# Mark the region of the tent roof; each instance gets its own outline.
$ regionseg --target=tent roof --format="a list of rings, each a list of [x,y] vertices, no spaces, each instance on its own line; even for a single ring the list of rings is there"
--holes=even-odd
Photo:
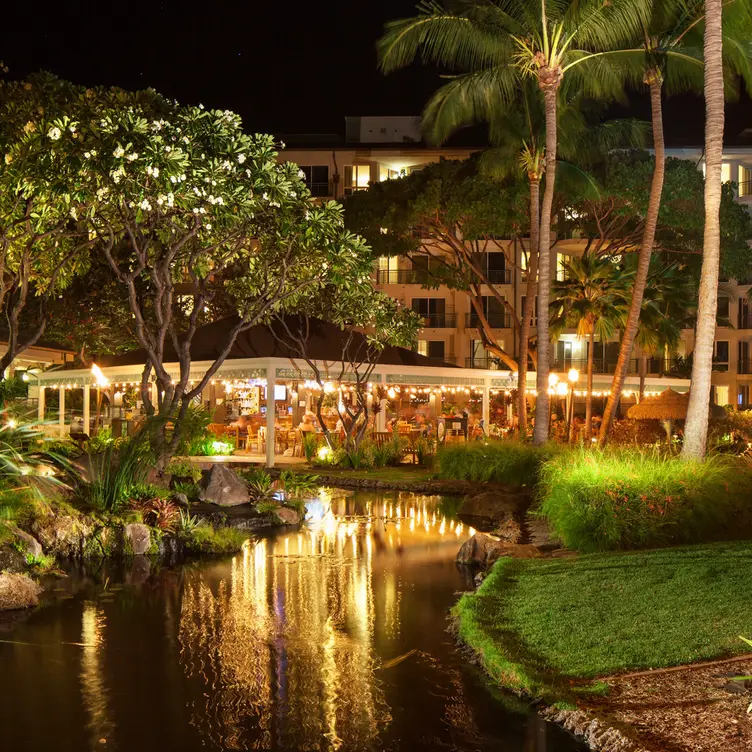
[[[278,323],[273,329],[271,325],[257,325],[239,333],[226,360],[265,358],[301,359],[300,353],[281,342],[282,330]],[[333,362],[342,360],[348,334],[337,326],[318,319],[311,319],[307,343],[308,357],[313,360]],[[230,330],[237,321],[237,317],[230,317],[202,326],[196,330],[191,347],[191,361],[214,361],[224,348]],[[385,346],[377,362],[382,365],[416,366],[421,367],[457,367],[452,364],[442,363],[405,348]],[[123,354],[97,357],[97,362],[102,368],[145,364],[146,354],[141,348]],[[350,351],[354,353],[364,344],[365,335],[355,331],[350,346]],[[170,342],[165,345],[165,363],[177,362],[177,358]],[[299,327],[299,318],[287,317],[288,326],[294,331]],[[279,337],[275,336],[275,329]]]

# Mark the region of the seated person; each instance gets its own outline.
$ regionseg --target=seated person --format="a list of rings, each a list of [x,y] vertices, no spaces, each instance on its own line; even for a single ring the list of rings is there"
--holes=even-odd
[[[313,421],[314,417],[312,413],[305,413],[302,421],[297,428],[303,433],[310,432],[316,432],[316,427]]]

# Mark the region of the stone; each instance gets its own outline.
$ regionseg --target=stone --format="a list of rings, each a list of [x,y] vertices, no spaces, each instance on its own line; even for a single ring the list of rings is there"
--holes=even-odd
[[[503,522],[516,516],[521,507],[526,507],[528,503],[527,495],[506,493],[502,491],[485,491],[477,494],[469,494],[465,496],[458,512],[460,515],[485,518],[489,519],[495,522]]]
[[[43,552],[42,546],[33,536],[17,527],[14,525],[8,525],[8,527],[24,548],[26,553],[27,554],[36,558],[42,556]]]
[[[49,555],[67,558],[81,558],[88,537],[92,532],[91,524],[86,523],[84,519],[70,515],[51,514],[46,516],[37,518],[32,522],[30,531],[39,542],[45,552]]]
[[[39,598],[42,588],[30,578],[22,574],[0,573],[0,611],[30,608],[38,605]]]
[[[186,494],[182,493],[173,493],[173,501],[176,505],[185,510],[190,510],[190,503]]]
[[[11,573],[23,573],[26,569],[26,559],[24,554],[9,545],[0,546],[0,572],[4,571]]]
[[[287,525],[298,525],[300,522],[300,516],[296,510],[288,507],[278,507],[274,513],[282,524]]]
[[[489,568],[497,559],[507,556],[514,558],[537,558],[543,556],[536,546],[528,544],[517,544],[506,542],[485,533],[476,533],[473,537],[463,543],[455,560],[458,563]]]
[[[212,469],[205,487],[201,489],[200,496],[201,500],[206,501],[222,506],[235,506],[250,503],[250,497],[246,484],[231,470],[223,465],[217,464]]]
[[[149,553],[151,546],[151,531],[147,525],[140,523],[130,523],[125,526],[124,531],[124,535],[126,543],[126,553],[136,555],[143,555]]]

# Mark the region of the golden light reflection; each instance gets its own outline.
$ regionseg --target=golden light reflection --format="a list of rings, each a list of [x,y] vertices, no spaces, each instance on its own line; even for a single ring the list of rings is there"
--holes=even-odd
[[[179,634],[181,664],[187,676],[198,684],[192,722],[208,744],[231,749],[322,749],[321,740],[326,739],[328,748],[348,750],[369,747],[392,718],[377,671],[380,661],[374,650],[376,632],[393,640],[400,636],[402,612],[400,565],[407,554],[412,564],[446,559],[448,550],[454,551],[464,528],[445,517],[430,498],[400,493],[396,503],[376,500],[365,503],[344,492],[323,491],[309,507],[310,517],[307,530],[256,542],[230,562],[192,573],[184,587]]]
[[[82,652],[80,676],[83,702],[88,715],[88,726],[91,736],[92,746],[100,744],[100,740],[109,738],[112,734],[114,727],[109,715],[108,704],[109,697],[102,662],[102,652],[104,645],[104,632],[106,623],[104,612],[93,603],[86,602],[83,609],[81,634]]]

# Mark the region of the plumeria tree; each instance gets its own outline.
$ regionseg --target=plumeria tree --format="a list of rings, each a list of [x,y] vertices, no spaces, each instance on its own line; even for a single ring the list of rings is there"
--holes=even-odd
[[[361,239],[344,229],[341,207],[333,202],[317,206],[311,199],[298,166],[279,162],[272,136],[244,134],[239,117],[233,113],[168,103],[152,92],[131,95],[103,96],[95,112],[86,112],[77,120],[65,114],[28,132],[22,148],[32,154],[44,142],[43,166],[51,171],[64,160],[78,168],[76,190],[69,195],[68,212],[86,239],[105,257],[114,277],[126,291],[135,337],[146,354],[140,392],[148,414],[157,416],[150,436],[161,466],[176,449],[187,410],[225,360],[239,333],[283,310],[294,310],[328,284],[358,284],[370,274],[370,257]],[[235,310],[213,362],[199,373],[192,372],[191,344],[216,297],[229,297]],[[156,382],[156,400],[152,399],[151,382]],[[37,191],[44,187],[34,181],[30,189]],[[167,365],[177,362],[177,373]]]

